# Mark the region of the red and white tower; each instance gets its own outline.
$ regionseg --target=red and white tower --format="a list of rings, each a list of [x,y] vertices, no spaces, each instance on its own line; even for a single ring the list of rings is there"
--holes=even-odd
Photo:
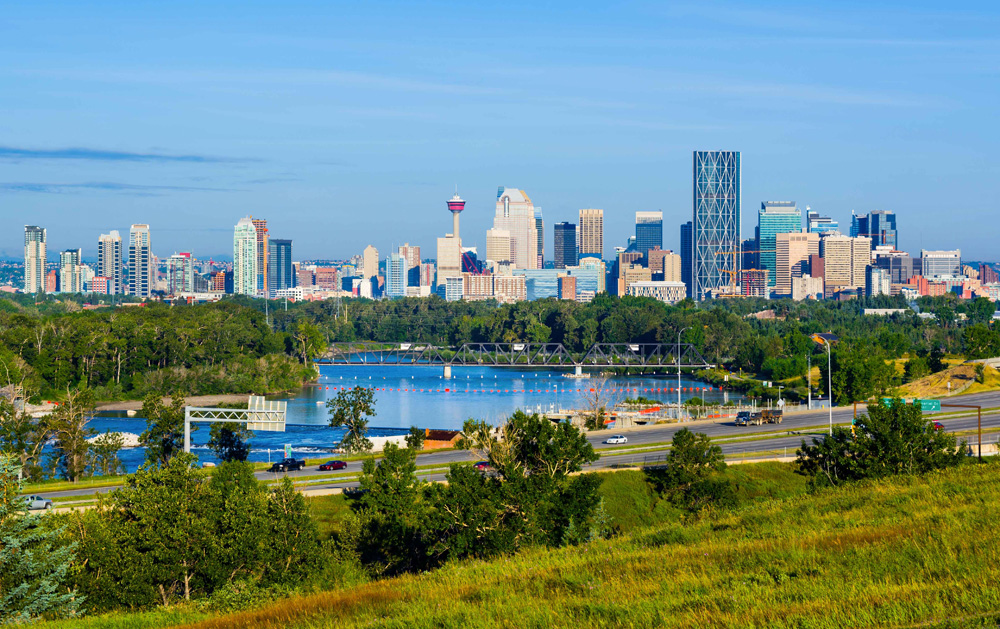
[[[455,239],[460,239],[459,230],[459,215],[464,209],[465,205],[465,201],[459,197],[457,193],[447,202],[449,211],[451,211],[453,215],[453,235]]]

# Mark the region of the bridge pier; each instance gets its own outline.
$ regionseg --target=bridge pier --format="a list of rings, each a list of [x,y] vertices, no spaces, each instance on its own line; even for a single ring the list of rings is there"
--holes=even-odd
[[[445,364],[443,368],[443,375],[444,379],[452,379],[452,368],[451,364]]]
[[[575,368],[575,376],[579,377],[582,376],[582,365],[576,363]]]

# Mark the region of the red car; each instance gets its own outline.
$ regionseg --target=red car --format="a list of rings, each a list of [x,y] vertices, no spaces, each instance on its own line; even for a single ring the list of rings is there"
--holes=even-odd
[[[944,430],[944,425],[939,422],[935,421],[934,423],[933,421],[933,427],[935,431]]]
[[[319,466],[319,471],[327,471],[338,470],[346,468],[347,464],[346,462],[338,460],[332,460],[324,463]]]
[[[492,466],[486,461],[479,461],[474,464],[474,468],[478,471],[485,472],[491,470]]]

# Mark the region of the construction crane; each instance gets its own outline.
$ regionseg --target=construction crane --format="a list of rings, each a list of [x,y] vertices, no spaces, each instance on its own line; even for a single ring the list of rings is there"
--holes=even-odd
[[[745,254],[776,253],[776,250],[731,250],[729,251],[719,251],[716,255],[729,255],[733,256],[733,262],[730,269],[719,269],[723,272],[731,276],[731,280],[730,284],[735,294],[739,286],[739,280],[738,276],[741,271],[737,269],[735,262],[735,256]]]

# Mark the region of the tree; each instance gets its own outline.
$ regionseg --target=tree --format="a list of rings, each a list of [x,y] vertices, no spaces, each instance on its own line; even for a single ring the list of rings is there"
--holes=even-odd
[[[959,464],[964,456],[965,444],[957,445],[955,436],[935,429],[932,420],[924,417],[919,406],[906,404],[898,398],[886,405],[882,399],[868,407],[868,413],[859,417],[855,423],[855,435],[845,428],[835,428],[832,436],[819,440],[814,438],[810,446],[803,441],[797,456],[801,473],[812,477],[815,486],[837,485],[844,482],[868,478],[879,478],[901,474],[916,474]]]
[[[1000,333],[983,323],[968,325],[963,332],[963,339],[966,357],[970,359],[980,359],[1000,356]]]
[[[139,443],[145,447],[147,463],[162,466],[167,464],[171,458],[183,451],[184,441],[185,401],[182,395],[175,393],[169,405],[164,405],[160,395],[151,393],[145,397],[141,411],[146,420],[146,429],[139,437]]]
[[[871,348],[855,345],[841,344],[832,353],[832,384],[835,404],[840,405],[848,405],[856,401],[863,401],[889,391],[895,382],[896,374],[894,366],[886,362],[882,356]],[[827,382],[827,362],[820,361],[821,382]]]
[[[331,427],[345,427],[347,432],[341,440],[340,445],[341,449],[348,453],[365,452],[372,450],[372,443],[367,437],[368,417],[376,415],[374,406],[375,402],[373,390],[359,386],[349,390],[340,389],[335,397],[327,401],[326,405],[329,410]]]
[[[422,449],[426,438],[426,431],[415,426],[411,426],[408,434],[406,435],[405,440],[408,448],[415,451]]]
[[[302,364],[305,365],[309,364],[326,349],[326,340],[320,328],[307,320],[302,320],[295,324],[294,333],[297,353]]]
[[[115,475],[124,470],[124,465],[118,457],[118,454],[125,444],[124,435],[117,432],[108,432],[99,436],[90,443],[90,449],[91,465],[93,473],[105,476]]]
[[[19,476],[19,463],[9,456],[0,456],[0,624],[24,623],[39,617],[76,617],[83,600],[75,590],[66,587],[68,573],[75,557],[76,544],[64,542],[65,527],[53,527],[39,516],[29,514],[21,494],[22,485]]]
[[[52,437],[49,417],[35,418],[23,411],[19,412],[8,398],[0,396],[0,451],[17,458],[22,476],[36,480],[40,478],[42,473],[41,460],[42,451],[45,445]]]
[[[659,492],[669,494],[672,501],[691,511],[696,511],[710,504],[722,504],[734,501],[734,492],[728,480],[712,478],[727,468],[720,445],[714,445],[706,434],[693,432],[684,427],[674,435],[664,468],[646,470],[646,475]]]
[[[57,407],[49,422],[51,432],[55,439],[53,461],[64,477],[75,483],[87,473],[89,447],[88,438],[96,433],[88,427],[89,421],[93,414],[95,404],[92,390],[84,388],[73,391],[67,391],[66,401]]]
[[[931,371],[926,358],[921,356],[912,356],[907,361],[904,368],[904,374],[906,382],[912,382],[929,375]]]
[[[250,452],[250,447],[248,441],[254,434],[244,424],[212,423],[210,430],[210,438],[207,445],[223,461],[246,461]]]
[[[585,412],[585,427],[589,430],[605,429],[604,422],[608,415],[608,410],[614,408],[622,400],[622,394],[615,389],[611,380],[605,376],[594,377],[589,380],[589,387],[585,387],[581,392],[580,397]]]

